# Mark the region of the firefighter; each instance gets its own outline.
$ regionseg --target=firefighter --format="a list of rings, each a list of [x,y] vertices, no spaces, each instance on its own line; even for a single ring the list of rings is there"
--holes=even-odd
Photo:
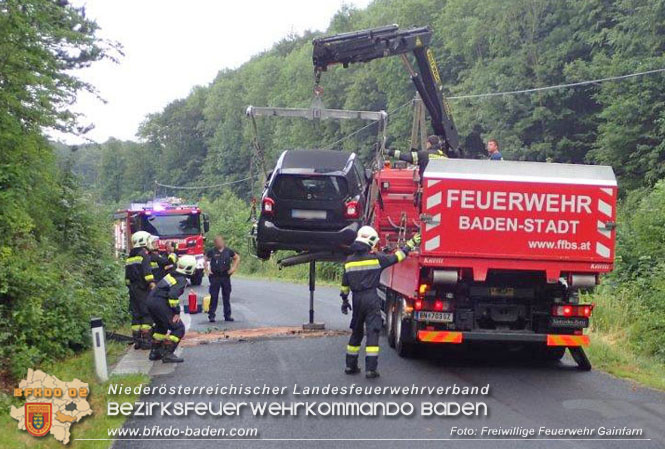
[[[412,149],[408,152],[403,152],[399,150],[389,149],[385,149],[388,155],[415,165],[418,165],[420,177],[422,179],[424,171],[428,164],[429,160],[438,159],[447,159],[448,157],[442,139],[436,135],[431,135],[427,138],[426,145],[426,149],[422,150]]]
[[[150,349],[150,335],[152,322],[147,307],[147,298],[149,292],[155,285],[150,263],[151,257],[147,248],[151,235],[145,231],[139,231],[132,234],[131,241],[133,246],[126,261],[125,272],[125,281],[129,291],[129,301],[132,318],[132,336],[135,349]]]
[[[416,234],[408,241],[404,247],[393,254],[389,254],[373,251],[380,239],[377,233],[370,225],[361,227],[351,248],[353,252],[345,262],[340,295],[342,299],[341,309],[343,314],[348,314],[349,309],[353,311],[350,327],[352,332],[347,348],[345,374],[354,374],[359,373],[358,360],[365,327],[366,337],[366,348],[365,369],[367,378],[375,378],[380,376],[378,372],[379,334],[382,326],[381,307],[381,301],[377,291],[382,270],[406,259],[408,253],[420,244],[420,234]],[[348,300],[348,294],[353,291],[353,308]]]
[[[196,269],[196,260],[194,256],[185,255],[179,258],[175,270],[171,273],[167,273],[150,294],[148,300],[148,307],[154,323],[151,351],[149,355],[150,360],[161,360],[165,363],[180,363],[184,360],[176,356],[174,352],[185,333],[185,327],[180,318],[180,305],[179,298],[185,290],[187,283],[187,278],[193,275]]]
[[[159,237],[152,235],[149,240],[148,245],[148,249],[150,254],[151,260],[150,259],[151,269],[156,283],[160,281],[171,269],[173,265],[170,255],[163,252],[160,252],[158,247]]]

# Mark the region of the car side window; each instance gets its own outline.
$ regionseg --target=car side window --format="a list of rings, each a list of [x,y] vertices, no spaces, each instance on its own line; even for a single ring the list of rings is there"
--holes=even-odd
[[[363,191],[365,183],[364,170],[358,160],[355,160],[353,165],[355,176],[355,177],[358,181],[357,184],[360,190]]]

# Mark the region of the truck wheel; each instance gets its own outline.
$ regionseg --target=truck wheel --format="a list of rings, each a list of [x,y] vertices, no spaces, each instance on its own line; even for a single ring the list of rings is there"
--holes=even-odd
[[[570,353],[574,360],[577,364],[580,371],[590,371],[592,368],[592,366],[584,351],[582,347],[568,347]]]
[[[191,285],[196,286],[197,286],[201,285],[203,277],[203,271],[201,270],[197,270],[191,279]]]
[[[388,343],[390,347],[395,348],[395,302],[389,299],[386,303],[386,334]]]
[[[398,299],[396,307],[397,311],[395,318],[395,348],[398,355],[404,358],[409,358],[413,356],[414,352],[414,345],[411,343],[406,341],[406,335],[403,331],[404,318],[403,303]]]
[[[565,354],[565,347],[547,347],[535,346],[530,354],[535,360],[547,362],[553,362],[561,360]]]

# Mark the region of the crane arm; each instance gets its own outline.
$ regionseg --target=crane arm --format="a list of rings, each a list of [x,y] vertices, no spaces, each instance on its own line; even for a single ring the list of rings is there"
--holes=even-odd
[[[385,57],[399,55],[408,69],[411,79],[420,95],[429,114],[434,132],[442,138],[449,151],[459,152],[459,137],[448,105],[443,95],[443,87],[436,62],[430,46],[432,31],[428,26],[401,30],[396,24],[382,27],[319,38],[313,41],[313,61],[317,84],[322,72],[332,65],[341,64],[347,68],[349,64],[365,62]],[[407,57],[408,53],[413,53],[416,61],[417,69],[412,65]]]

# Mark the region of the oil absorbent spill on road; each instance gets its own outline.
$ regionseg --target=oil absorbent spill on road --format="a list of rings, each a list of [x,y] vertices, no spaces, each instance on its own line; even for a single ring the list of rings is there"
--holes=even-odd
[[[266,327],[262,328],[257,328],[226,330],[215,330],[208,332],[203,332],[189,331],[182,342],[182,346],[194,346],[202,344],[225,342],[233,342],[285,338],[315,338],[348,335],[350,331],[336,330],[304,330],[300,327]]]

